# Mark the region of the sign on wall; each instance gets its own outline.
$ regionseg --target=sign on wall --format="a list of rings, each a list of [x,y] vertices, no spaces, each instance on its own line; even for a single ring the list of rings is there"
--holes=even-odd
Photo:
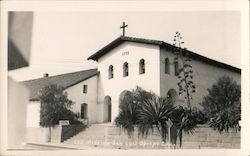
[[[69,120],[59,120],[59,125],[69,125],[69,123],[70,125]]]

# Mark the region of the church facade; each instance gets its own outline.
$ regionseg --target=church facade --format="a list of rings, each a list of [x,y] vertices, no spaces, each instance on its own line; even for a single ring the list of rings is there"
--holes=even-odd
[[[31,90],[32,96],[28,105],[27,122],[27,127],[39,127],[39,110],[40,104],[37,96],[39,89],[50,83],[56,83],[63,86],[68,94],[68,98],[74,102],[73,111],[80,114],[81,120],[88,120],[89,124],[110,122],[113,123],[119,112],[119,99],[124,92],[133,90],[138,86],[157,95],[162,97],[173,96],[177,96],[177,105],[185,105],[185,98],[178,94],[178,74],[179,64],[174,61],[173,46],[162,41],[139,38],[121,36],[116,39],[89,57],[88,60],[92,60],[96,61],[98,65],[97,69],[83,71],[38,79],[24,82]],[[193,81],[196,87],[196,91],[193,95],[192,106],[199,107],[199,104],[208,93],[207,89],[211,87],[220,77],[225,76],[232,77],[239,85],[241,82],[241,70],[237,68],[211,59],[185,49],[184,54],[188,53],[193,67]],[[34,109],[36,113],[34,116]]]
[[[179,67],[174,60],[173,46],[162,41],[144,39],[131,37],[121,36],[88,58],[97,61],[98,65],[98,70],[100,73],[98,79],[98,105],[103,105],[104,110],[109,107],[105,105],[105,99],[109,99],[111,102],[111,121],[113,121],[119,112],[119,98],[124,91],[129,91],[136,88],[138,86],[148,91],[151,91],[161,97],[172,96],[173,94],[178,94],[178,85],[177,87],[178,79],[177,72]],[[189,56],[192,60],[194,82],[196,86],[197,91],[194,95],[192,103],[197,107],[199,107],[199,102],[201,102],[202,98],[208,94],[207,89],[211,87],[213,83],[215,83],[219,77],[228,75],[240,84],[240,69],[216,61],[189,51]],[[180,95],[177,100],[178,104],[185,105],[185,99]],[[99,110],[99,112],[108,112]],[[103,121],[107,121],[105,117]]]

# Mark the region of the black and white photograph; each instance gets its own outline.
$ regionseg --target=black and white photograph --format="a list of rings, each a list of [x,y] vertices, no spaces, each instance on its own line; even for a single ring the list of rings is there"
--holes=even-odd
[[[215,6],[210,5],[199,7],[193,2],[174,3],[146,1],[95,2],[80,1],[73,3],[68,2],[42,3],[29,2],[23,3],[13,1],[1,3],[1,30],[3,38],[1,42],[1,149],[4,155],[21,154],[17,152],[28,152],[32,155],[41,152],[58,152],[62,154],[85,154],[89,151],[99,155],[108,151],[124,154],[135,151],[132,155],[144,153],[150,155],[145,151],[150,151],[152,155],[174,152],[187,155],[186,150],[200,152],[206,154],[213,150],[210,154],[233,155],[228,151],[241,152],[241,156],[249,154],[249,108],[249,76],[248,71],[249,49],[244,22],[246,9],[244,1],[232,2],[221,1]],[[193,3],[193,9],[188,6]]]

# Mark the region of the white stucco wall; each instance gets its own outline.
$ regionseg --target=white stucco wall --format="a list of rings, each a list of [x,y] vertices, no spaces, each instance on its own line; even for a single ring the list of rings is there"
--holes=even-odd
[[[210,64],[206,64],[200,61],[192,59],[191,63],[192,63],[194,73],[193,74],[193,82],[195,83],[196,89],[196,93],[192,94],[194,95],[193,102],[194,106],[198,106],[199,108],[199,103],[201,102],[203,97],[207,95],[208,93],[207,89],[211,87],[218,79],[219,78],[223,76],[229,76],[233,78],[239,85],[241,80],[241,76],[239,73],[233,72],[229,70],[215,66]],[[169,89],[173,88],[174,89],[178,92],[178,87],[177,85],[178,77],[174,75],[174,63],[173,65],[174,60],[174,56],[171,52],[167,52],[165,49],[161,49],[160,58],[161,56],[160,66],[161,76],[160,74],[161,88],[161,96],[166,96],[167,93]],[[170,61],[170,74],[165,74],[165,58],[168,57]],[[180,101],[185,102],[182,100],[184,100],[183,96],[179,96]]]
[[[40,101],[30,101],[27,105],[27,114],[26,127],[41,127],[39,126],[40,118],[40,107],[41,109]]]
[[[22,142],[24,142],[26,130],[25,126],[26,118],[27,105],[28,101],[29,93],[28,89],[22,84],[17,82],[13,80],[9,77],[8,80],[8,113],[7,119],[8,127],[4,127],[2,128],[7,128],[7,134],[8,148],[11,149],[17,149],[22,148]]]
[[[72,106],[71,110],[76,113],[80,113],[81,109],[81,104],[86,103],[88,106],[87,115],[88,113],[88,118],[90,123],[94,123],[97,122],[97,82],[98,76],[96,75],[84,81],[65,89],[65,93],[66,91],[68,95],[68,98],[74,102],[74,103]],[[87,85],[87,93],[83,93],[83,85]]]
[[[115,48],[103,56],[98,60],[98,71],[100,71],[100,76],[98,82],[98,103],[100,110],[99,114],[104,112],[104,97],[108,95],[112,98],[112,110],[111,121],[114,121],[115,117],[118,115],[119,97],[122,91],[127,90],[131,90],[136,88],[136,86],[139,86],[146,90],[151,91],[159,95],[160,95],[160,66],[159,61],[160,55],[159,50],[159,46],[150,45],[137,43],[126,42]],[[139,63],[140,59],[145,59],[145,74],[139,74]],[[123,63],[128,61],[129,67],[129,76],[123,78]],[[114,68],[114,77],[111,79],[108,78],[108,69],[111,64]],[[104,121],[103,116],[104,115],[100,115],[99,122]],[[129,52],[125,55],[123,53],[125,52]]]
[[[96,75],[84,81],[70,87],[65,90],[66,93],[67,91],[68,97],[68,98],[74,102],[74,103],[71,108],[72,112],[79,113],[81,110],[81,104],[85,103],[88,104],[88,111],[89,123],[93,123],[97,121],[97,107],[97,82],[98,76]],[[40,101],[29,101],[27,105],[27,110],[26,119],[27,117],[26,123],[26,127],[31,128],[39,128],[40,116],[40,110],[41,108]],[[87,85],[88,87],[87,92],[85,95],[83,92],[83,85]]]

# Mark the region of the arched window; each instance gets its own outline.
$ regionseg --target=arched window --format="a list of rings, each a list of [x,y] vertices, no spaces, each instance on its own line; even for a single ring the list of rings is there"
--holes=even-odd
[[[170,72],[169,59],[167,57],[165,60],[165,73],[167,74],[171,73]]]
[[[175,72],[176,77],[179,73],[179,65],[177,61],[176,60],[174,64]]]
[[[123,75],[124,77],[128,76],[129,72],[128,74],[129,69],[128,64],[126,61],[123,65]]]
[[[114,75],[113,74],[113,65],[110,65],[109,68],[109,79],[112,79]]]
[[[143,59],[142,58],[139,62],[139,74],[144,74],[145,72],[145,60]]]

